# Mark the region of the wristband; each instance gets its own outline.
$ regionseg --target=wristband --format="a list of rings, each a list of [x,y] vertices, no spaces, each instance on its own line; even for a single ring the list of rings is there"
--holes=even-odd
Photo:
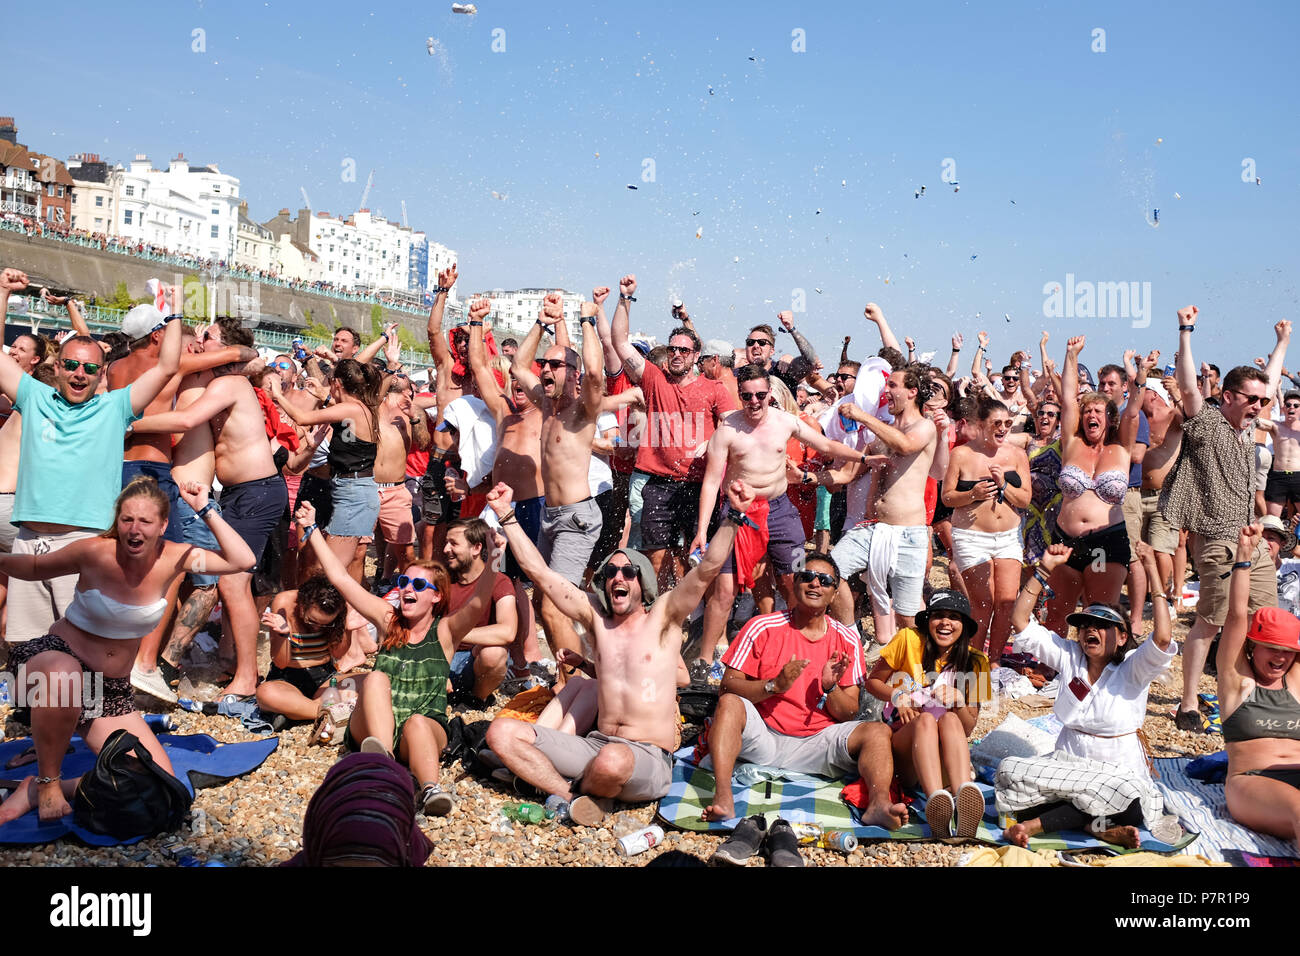
[[[1232,571],[1243,570],[1250,570],[1252,567],[1252,561],[1237,561],[1232,566]]]
[[[1196,329],[1194,325],[1186,325],[1180,324],[1178,328],[1180,332],[1186,331],[1187,332],[1192,332]]]
[[[205,506],[196,513],[196,517],[203,519],[209,512],[213,510],[215,506],[214,502],[209,501]]]
[[[951,350],[953,354],[959,353],[962,349],[960,347],[956,347]]]
[[[473,320],[471,319],[468,324],[471,327],[480,327],[484,324],[483,320]]]
[[[620,293],[620,301],[636,302],[638,300],[633,296],[629,295],[625,295]]]
[[[441,294],[446,294],[450,292],[450,287],[436,286],[431,291],[433,296],[435,297]]]
[[[580,316],[580,325],[589,323],[595,328],[596,322],[596,318],[593,316]]]
[[[739,527],[744,526],[757,530],[757,525],[744,513],[732,510],[728,510],[727,519]]]
[[[384,339],[385,343],[389,342],[389,337],[387,333],[380,333],[380,337]]]
[[[300,545],[306,543],[309,539],[311,535],[316,529],[317,525],[314,523],[303,529],[300,539]]]
[[[504,516],[498,517],[498,523],[504,527],[511,524],[517,524],[518,522],[517,515],[513,509]]]

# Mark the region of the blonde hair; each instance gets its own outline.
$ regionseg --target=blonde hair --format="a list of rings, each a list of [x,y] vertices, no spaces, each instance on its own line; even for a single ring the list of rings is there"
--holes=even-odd
[[[798,416],[800,412],[798,405],[787,385],[777,377],[773,376],[768,379],[772,397],[776,398],[781,408],[788,413]]]
[[[166,494],[162,492],[154,478],[144,475],[138,475],[127,484],[116,499],[112,524],[100,536],[117,541],[117,526],[124,503],[132,498],[141,497],[149,498],[157,506],[162,523],[166,523],[169,517],[170,503]]]

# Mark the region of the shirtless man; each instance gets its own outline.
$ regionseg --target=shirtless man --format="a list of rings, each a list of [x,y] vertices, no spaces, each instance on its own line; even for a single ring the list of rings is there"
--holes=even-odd
[[[787,606],[793,601],[792,577],[795,563],[803,556],[805,540],[801,518],[787,495],[787,444],[791,436],[826,457],[865,460],[866,456],[842,443],[829,439],[794,416],[769,404],[771,374],[758,364],[743,366],[735,375],[742,409],[727,414],[709,441],[707,467],[701,484],[698,526],[690,547],[692,552],[704,545],[720,487],[739,479],[752,489],[759,507],[754,519],[760,528],[766,527],[768,538],[766,551]],[[716,582],[704,611],[703,636],[698,662],[689,662],[693,681],[711,665],[713,652],[723,634],[736,597],[738,565],[734,557],[728,557]],[[747,584],[752,584],[752,566],[739,569]],[[816,483],[806,471],[799,478],[808,485]]]
[[[938,432],[923,410],[930,393],[930,381],[916,365],[892,372],[887,382],[888,408],[895,421],[889,425],[850,402],[841,405],[839,413],[864,425],[877,437],[868,450],[885,452],[884,456],[868,456],[865,462],[854,460],[843,468],[824,471],[818,477],[819,482],[829,487],[850,482],[865,467],[883,468],[873,492],[874,522],[864,521],[844,535],[831,553],[842,575],[830,614],[842,623],[854,626],[853,599],[846,579],[869,567],[868,581],[871,594],[875,641],[884,644],[892,639],[898,626],[912,626],[916,612],[920,611],[929,539],[924,498],[925,483],[935,455]]]
[[[412,497],[405,483],[406,458],[412,449],[426,449],[430,441],[427,415],[412,407],[409,379],[393,376],[388,379],[387,390],[378,410],[379,433],[374,471],[374,479],[379,488],[380,509],[378,521],[386,546],[380,578],[387,580],[398,567],[406,568],[415,562],[415,531],[412,519]]]
[[[487,744],[517,776],[550,795],[546,804],[566,819],[587,826],[597,825],[604,814],[591,797],[635,802],[658,799],[667,793],[671,782],[671,752],[676,743],[676,688],[682,638],[681,623],[697,603],[731,551],[737,525],[728,519],[716,532],[702,561],[672,590],[659,597],[654,570],[639,552],[618,549],[602,564],[593,582],[598,592],[584,592],[549,567],[524,534],[510,510],[511,490],[500,484],[487,496],[522,567],[565,615],[581,623],[592,641],[598,686],[597,730],[582,738],[514,719],[498,719],[488,729]],[[727,488],[732,514],[741,519],[754,498],[742,481]]]
[[[1288,505],[1294,510],[1300,507],[1300,391],[1287,391],[1283,399],[1283,420],[1279,422],[1261,417],[1257,426],[1273,433],[1273,460],[1267,475],[1267,483],[1264,490],[1264,500],[1268,515],[1280,517]]]
[[[547,350],[541,362],[540,378],[530,367],[540,341],[542,328],[563,321],[563,301],[557,292],[544,297],[542,314],[526,336],[512,364],[512,374],[534,404],[542,409],[541,468],[545,505],[538,549],[547,565],[574,586],[580,586],[590,557],[600,535],[603,519],[588,482],[596,420],[601,411],[604,397],[603,349],[596,329],[596,303],[583,301],[581,309],[583,378],[579,389],[578,353],[559,343]],[[562,648],[580,652],[581,646],[569,620],[543,592],[539,611],[551,651],[557,655]]]
[[[201,397],[184,409],[149,416],[134,424],[136,432],[188,432],[201,426],[210,428],[214,443],[216,477],[222,482],[220,504],[225,518],[255,554],[260,556],[287,505],[287,491],[274,463],[261,408],[240,362],[217,369]],[[251,571],[221,576],[218,588],[223,607],[223,628],[234,642],[237,670],[221,696],[251,697],[256,691],[258,614],[251,591]],[[252,333],[241,328],[237,320],[222,317],[204,332],[204,351],[215,351],[227,344],[252,345]]]
[[[1157,507],[1164,481],[1178,457],[1181,446],[1183,414],[1176,405],[1167,385],[1148,377],[1142,408],[1149,425],[1150,443],[1143,458],[1141,502],[1142,510],[1142,539],[1153,549],[1164,592],[1168,598],[1168,606],[1173,610],[1181,601],[1181,580],[1177,585],[1177,593],[1173,594],[1174,557],[1179,545],[1180,530],[1172,527]]]
[[[432,446],[425,473],[421,481],[421,503],[423,523],[421,527],[420,544],[421,555],[427,558],[442,553],[447,524],[459,518],[459,503],[452,501],[445,483],[446,467],[458,465],[456,438],[451,432],[435,428],[432,432]],[[441,423],[442,410],[452,401],[466,393],[466,379],[453,373],[454,359],[442,330],[447,297],[457,278],[457,268],[455,264],[438,273],[438,284],[433,290],[434,299],[427,326],[427,336],[436,370],[436,397],[415,402],[416,406],[425,409],[436,405],[434,426]]]

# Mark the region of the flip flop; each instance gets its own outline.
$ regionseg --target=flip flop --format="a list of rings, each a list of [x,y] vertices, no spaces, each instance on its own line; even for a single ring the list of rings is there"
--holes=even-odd
[[[37,760],[35,744],[27,748],[6,763],[5,769],[14,769],[34,763]],[[71,745],[66,749],[66,754],[71,754],[75,751]]]

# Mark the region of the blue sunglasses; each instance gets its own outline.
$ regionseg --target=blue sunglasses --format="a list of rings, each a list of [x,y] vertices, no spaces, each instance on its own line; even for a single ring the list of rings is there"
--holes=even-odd
[[[396,583],[399,590],[411,586],[416,593],[422,592],[427,589],[431,589],[437,593],[438,587],[426,578],[402,575],[397,578]]]

